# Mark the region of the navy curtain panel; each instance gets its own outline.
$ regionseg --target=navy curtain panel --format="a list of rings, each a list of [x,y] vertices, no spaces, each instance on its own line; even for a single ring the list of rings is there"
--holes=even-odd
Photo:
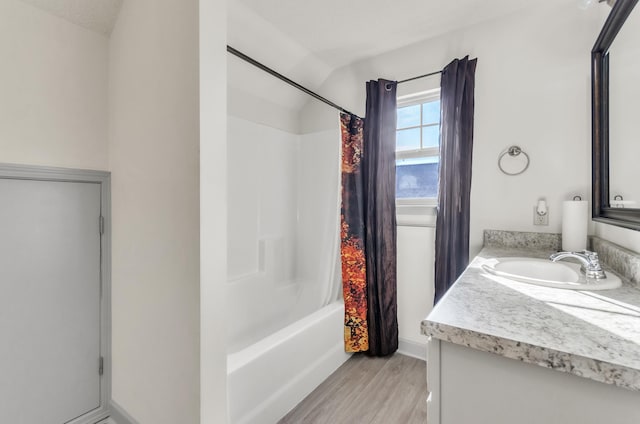
[[[367,82],[366,112],[364,126],[364,144],[362,162],[364,188],[365,249],[366,262],[369,345],[368,354],[374,356],[384,356],[394,353],[398,347],[396,256],[395,168],[396,128],[396,83],[382,79]]]
[[[469,60],[468,56],[462,59],[456,59],[444,68],[441,79],[441,129],[438,208],[436,229],[435,266],[435,294],[434,303],[438,302],[467,266],[469,259],[470,195],[471,186],[474,115],[474,84],[477,59]]]

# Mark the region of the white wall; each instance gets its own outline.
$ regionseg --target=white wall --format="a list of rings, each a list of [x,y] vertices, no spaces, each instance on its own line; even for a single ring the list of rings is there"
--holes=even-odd
[[[475,96],[475,124],[471,224],[471,253],[475,254],[482,245],[482,229],[491,228],[525,231],[559,232],[561,221],[561,201],[575,194],[590,195],[590,51],[607,10],[604,5],[583,11],[571,3],[548,7],[539,7],[428,40],[337,70],[318,91],[360,114],[364,113],[364,81],[378,78],[401,79],[440,69],[453,59],[467,54],[478,59]],[[508,177],[500,173],[496,165],[497,157],[502,150],[515,143],[531,155],[531,166],[525,174],[517,177]],[[303,131],[314,130],[326,120],[323,110],[310,102],[302,113]],[[550,207],[550,225],[546,227],[533,227],[533,207],[539,197],[546,197]]]
[[[302,85],[311,88],[316,87],[330,74],[331,68],[308,50],[274,24],[266,20],[243,2],[233,1],[228,3],[228,41],[229,45]],[[235,56],[229,55],[227,79],[228,101],[228,113],[233,116],[293,133],[299,133],[299,123],[298,114],[301,107],[308,99],[307,95]]]
[[[483,229],[554,232],[561,232],[561,201],[577,194],[590,198],[590,51],[609,8],[601,6],[582,11],[571,2],[551,7],[538,7],[411,45],[335,71],[317,91],[347,108],[363,116],[365,104],[365,81],[379,78],[402,79],[441,69],[454,58],[469,55],[477,58],[471,223],[470,254],[475,255],[481,247]],[[430,309],[433,293],[434,232],[419,228],[400,227],[398,233],[398,291],[400,336],[411,341],[421,340],[418,323]],[[499,172],[496,159],[502,150],[514,144],[522,147],[531,157],[531,166],[522,176],[508,177]],[[315,131],[330,125],[329,110],[310,101],[301,113],[302,132]],[[546,197],[550,208],[550,226],[533,226],[533,207],[539,197]],[[439,86],[439,77],[432,77],[399,86],[399,95],[427,90]]]
[[[220,90],[220,82],[226,79],[225,9],[216,0],[201,0],[201,19],[202,113],[206,119],[201,122],[203,183],[201,201],[203,209],[202,254],[207,259],[202,272],[202,309],[198,303],[198,15],[197,2],[126,0],[112,40],[16,0],[0,1],[0,123],[0,162],[108,170],[113,170],[113,343],[113,399],[142,423],[199,423],[199,403],[204,424],[226,422],[226,351],[224,339],[222,285],[226,275],[225,203],[226,179],[225,90]],[[202,312],[202,367],[199,363],[199,312]],[[203,401],[198,402],[201,379]]]
[[[604,4],[582,11],[569,1],[559,5],[538,7],[408,46],[337,70],[316,91],[360,115],[364,115],[366,80],[379,78],[402,79],[440,69],[456,57],[467,55],[478,58],[476,81],[476,103],[470,251],[473,256],[482,246],[482,230],[490,228],[522,231],[561,232],[561,202],[578,194],[589,199],[591,190],[590,51],[609,10]],[[400,227],[398,233],[398,250],[399,320],[401,337],[414,341],[421,340],[417,322],[429,311],[433,292],[433,230]],[[335,127],[335,110],[310,100],[300,114],[300,128],[303,133],[311,133]],[[531,166],[522,176],[510,177],[501,174],[496,165],[498,155],[506,148],[514,144],[522,147],[531,157]],[[640,251],[640,233],[599,224],[592,226],[592,231],[634,250]],[[533,226],[533,207],[539,197],[545,197],[550,207],[550,226]],[[399,86],[399,95],[426,90],[439,86],[439,77],[434,77]],[[414,299],[421,299],[426,305],[418,305]]]
[[[434,297],[434,286],[433,282],[434,270],[433,247],[435,240],[435,227],[415,227],[402,225],[397,227],[397,276],[398,316],[399,336],[402,341],[425,344],[427,338],[420,333],[420,323],[428,314],[431,310]]]
[[[0,1],[0,56],[2,63],[0,67],[0,162],[107,170],[107,76],[108,38],[68,22],[17,0]]]
[[[225,335],[225,299],[223,290],[227,275],[227,175],[226,92],[223,87],[226,80],[226,2],[215,0],[199,0],[200,100],[200,300],[200,424],[222,424],[227,422],[227,353]]]
[[[109,86],[109,166],[112,172],[113,236],[112,296],[113,302],[113,399],[140,423],[199,423],[200,346],[199,271],[199,113],[198,0],[126,0],[123,5],[110,41]],[[221,37],[216,31],[214,40],[220,43]]]

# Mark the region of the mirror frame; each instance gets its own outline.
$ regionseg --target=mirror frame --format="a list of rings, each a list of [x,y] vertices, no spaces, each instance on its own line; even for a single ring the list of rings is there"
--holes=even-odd
[[[591,52],[592,102],[592,220],[640,231],[640,209],[630,208],[614,208],[610,207],[609,176],[609,61],[608,51],[618,33],[639,0],[617,0],[608,17]]]

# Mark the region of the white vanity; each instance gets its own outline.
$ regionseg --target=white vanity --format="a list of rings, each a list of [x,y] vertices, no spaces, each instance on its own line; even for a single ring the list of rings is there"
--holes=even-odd
[[[486,264],[495,263],[495,258],[515,257],[547,258],[555,249],[537,239],[535,233],[519,233],[517,243],[507,243],[508,247],[499,247],[494,243],[485,243],[485,247],[422,323],[422,333],[429,336],[427,365],[428,399],[428,424],[640,424],[640,288],[623,278],[622,287],[608,290],[571,290],[540,286],[514,280],[487,272]]]

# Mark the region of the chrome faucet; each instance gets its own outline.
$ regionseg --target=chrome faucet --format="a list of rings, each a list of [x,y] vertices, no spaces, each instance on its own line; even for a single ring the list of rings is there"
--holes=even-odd
[[[582,265],[580,269],[584,273],[587,278],[599,279],[603,279],[607,278],[605,273],[600,264],[598,254],[595,252],[586,250],[579,252],[561,252],[555,253],[550,256],[550,260],[554,262],[568,258],[574,258],[580,261]]]

